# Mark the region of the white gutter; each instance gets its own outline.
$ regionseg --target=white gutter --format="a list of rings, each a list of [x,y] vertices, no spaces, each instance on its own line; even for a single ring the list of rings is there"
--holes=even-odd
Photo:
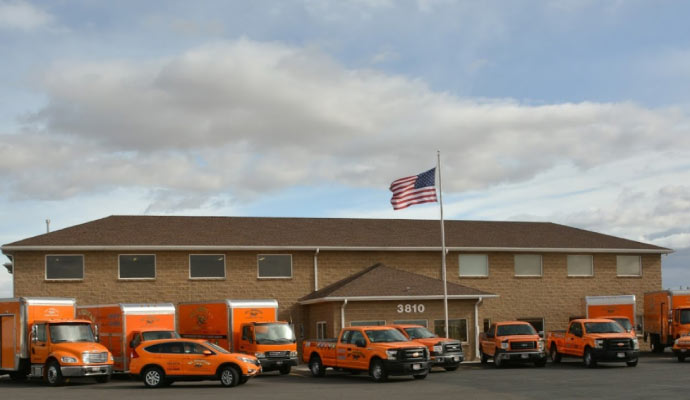
[[[369,296],[347,297],[326,297],[301,301],[298,304],[305,305],[328,302],[353,301],[384,301],[407,300],[443,300],[444,296],[442,295],[419,295],[415,296]],[[498,295],[488,294],[483,294],[481,295],[448,295],[448,299],[455,300],[460,300],[490,298],[500,297]]]
[[[348,299],[344,299],[343,303],[341,307],[341,329],[344,329],[345,327],[345,307],[346,307],[348,303]]]
[[[388,247],[379,247],[323,246],[226,246],[204,245],[100,245],[49,246],[4,246],[0,247],[3,252],[22,251],[153,251],[157,250],[164,251],[279,251],[291,250],[298,251],[358,251],[440,252],[442,247],[398,247],[394,246]],[[669,254],[675,252],[670,249],[626,249],[604,248],[543,248],[521,247],[446,247],[447,251],[462,252],[509,252],[532,253],[607,253],[630,254]]]
[[[483,301],[483,299],[484,298],[480,297],[474,307],[475,330],[475,359],[477,359],[479,354],[479,319],[478,310],[479,304],[480,306]]]
[[[318,262],[319,248],[316,248],[314,256],[314,291],[318,291],[319,288],[318,283]]]

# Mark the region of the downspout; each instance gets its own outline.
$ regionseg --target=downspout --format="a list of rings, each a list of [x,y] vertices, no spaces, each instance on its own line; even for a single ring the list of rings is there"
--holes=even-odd
[[[479,305],[481,305],[483,301],[483,297],[479,297],[479,298],[474,308],[475,330],[475,359],[479,358],[478,357],[479,351],[479,320],[478,309]]]
[[[314,256],[314,291],[318,291],[319,287],[318,282],[318,262],[319,248],[316,248]]]
[[[341,307],[341,328],[342,330],[345,326],[345,309],[348,303],[348,301],[349,300],[345,299]]]

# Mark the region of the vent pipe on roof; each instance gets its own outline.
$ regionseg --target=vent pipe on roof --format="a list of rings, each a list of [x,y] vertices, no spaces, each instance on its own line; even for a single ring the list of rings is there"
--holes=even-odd
[[[51,223],[50,219],[46,219],[45,221],[46,225],[46,233],[50,233],[50,221]]]

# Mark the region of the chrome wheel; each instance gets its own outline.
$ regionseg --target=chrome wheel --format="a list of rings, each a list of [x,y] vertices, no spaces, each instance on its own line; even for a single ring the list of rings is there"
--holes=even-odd
[[[157,387],[162,385],[163,378],[161,372],[155,368],[147,370],[144,376],[144,381],[146,386],[153,387]]]
[[[233,387],[237,385],[240,381],[239,374],[236,369],[230,366],[225,366],[220,373],[220,381],[223,386],[228,387]]]

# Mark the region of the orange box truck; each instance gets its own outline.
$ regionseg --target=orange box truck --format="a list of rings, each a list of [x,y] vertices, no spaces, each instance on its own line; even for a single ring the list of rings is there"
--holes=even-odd
[[[249,354],[258,358],[263,371],[279,370],[281,374],[288,374],[292,366],[297,365],[298,359],[295,336],[292,326],[287,322],[277,320],[278,304],[276,300],[236,300],[227,299],[215,301],[179,303],[177,307],[178,317],[178,331],[181,337],[186,338],[204,339],[219,345],[232,352]]]
[[[13,380],[23,380],[28,377],[42,378],[52,386],[60,385],[70,378],[83,377],[94,377],[99,383],[108,381],[112,372],[113,359],[111,353],[97,341],[97,332],[94,332],[91,321],[75,318],[76,304],[74,299],[56,298],[41,298],[22,297],[9,299],[0,299],[0,320],[1,324],[0,339],[2,345],[0,349],[0,374],[9,374]]]
[[[92,321],[98,328],[100,333],[99,338],[101,343],[112,353],[114,360],[113,372],[128,373],[131,356],[131,351],[143,341],[161,339],[180,338],[176,331],[175,306],[171,303],[145,304],[121,304],[78,306],[77,313],[79,317]]]
[[[649,338],[652,347],[652,351],[662,353],[666,347],[673,345],[675,340],[683,336],[690,334],[690,290],[664,290],[653,292],[645,293],[644,304],[644,333],[645,339]]]
[[[613,320],[619,323],[628,332],[636,332],[637,323],[636,318],[636,299],[634,295],[616,295],[612,296],[585,296],[586,318],[604,318]]]

